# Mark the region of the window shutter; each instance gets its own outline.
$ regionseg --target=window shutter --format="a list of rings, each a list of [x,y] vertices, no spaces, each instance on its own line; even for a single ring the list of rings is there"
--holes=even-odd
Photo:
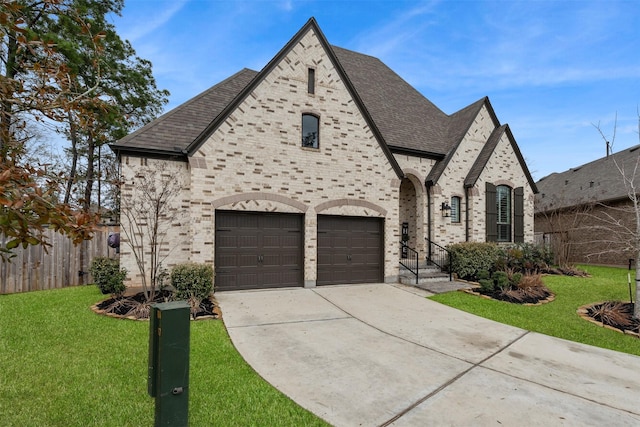
[[[519,243],[524,241],[524,191],[523,187],[519,187],[514,189],[514,242]]]
[[[497,241],[498,236],[497,223],[497,211],[496,188],[493,184],[486,183],[486,240],[490,242]]]

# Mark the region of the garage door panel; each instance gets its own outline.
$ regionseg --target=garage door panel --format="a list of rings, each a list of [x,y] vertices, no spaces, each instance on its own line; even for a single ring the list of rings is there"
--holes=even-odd
[[[252,215],[243,215],[241,216],[237,216],[235,226],[237,228],[253,229],[257,229],[259,226],[258,221],[259,223],[259,217]]]
[[[238,254],[236,257],[235,263],[238,267],[245,268],[250,268],[255,267],[258,261],[258,256],[254,254]]]
[[[334,216],[318,216],[318,270],[317,284],[363,283],[368,282],[378,282],[383,280],[383,219],[377,218]]]
[[[227,231],[216,236],[217,243],[220,247],[227,248],[233,248],[238,247],[238,241],[237,236],[233,236],[228,234],[228,231]]]
[[[216,211],[216,290],[251,289],[290,286],[301,286],[303,282],[302,269],[303,263],[302,216],[294,214],[283,214],[248,212]]]
[[[256,237],[257,236],[252,236],[240,235],[236,240],[236,247],[244,248],[245,250],[249,248],[257,248],[258,246],[258,241]]]
[[[301,237],[300,233],[295,234],[291,233],[289,233],[286,235],[281,237],[281,246],[285,248],[289,248],[296,249],[296,251],[299,247],[299,243],[301,239]]]

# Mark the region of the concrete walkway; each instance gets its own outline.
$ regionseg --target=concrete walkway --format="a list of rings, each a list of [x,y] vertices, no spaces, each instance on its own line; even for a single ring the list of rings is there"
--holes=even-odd
[[[372,284],[221,293],[216,295],[231,339],[243,357],[263,378],[304,407],[336,426],[636,426],[640,425],[640,357],[566,341],[504,325],[450,308],[424,298],[427,292],[400,285]]]

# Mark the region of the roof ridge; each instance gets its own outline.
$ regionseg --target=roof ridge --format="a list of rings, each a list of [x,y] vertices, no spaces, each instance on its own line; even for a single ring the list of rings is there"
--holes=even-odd
[[[571,172],[575,172],[579,170],[594,164],[603,162],[611,158],[616,157],[622,157],[626,154],[629,154],[640,149],[640,144],[632,146],[608,155],[608,156],[601,157],[580,165],[572,167],[564,171],[560,172],[553,172],[540,179],[541,180],[548,177],[552,175],[562,175]],[[640,153],[637,154],[640,156]]]

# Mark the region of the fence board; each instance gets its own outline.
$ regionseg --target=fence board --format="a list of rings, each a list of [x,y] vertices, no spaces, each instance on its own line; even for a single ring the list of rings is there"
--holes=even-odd
[[[89,267],[92,259],[99,256],[110,257],[116,257],[115,249],[109,248],[107,242],[110,233],[119,232],[119,226],[101,226],[96,232],[93,239],[74,246],[70,240],[64,236],[51,230],[45,230],[46,240],[51,244],[46,253],[41,245],[24,248],[16,248],[14,252],[16,256],[5,262],[0,261],[0,294],[5,294],[68,287],[92,283],[92,279],[89,273]],[[0,243],[5,244],[6,236],[0,236]]]

